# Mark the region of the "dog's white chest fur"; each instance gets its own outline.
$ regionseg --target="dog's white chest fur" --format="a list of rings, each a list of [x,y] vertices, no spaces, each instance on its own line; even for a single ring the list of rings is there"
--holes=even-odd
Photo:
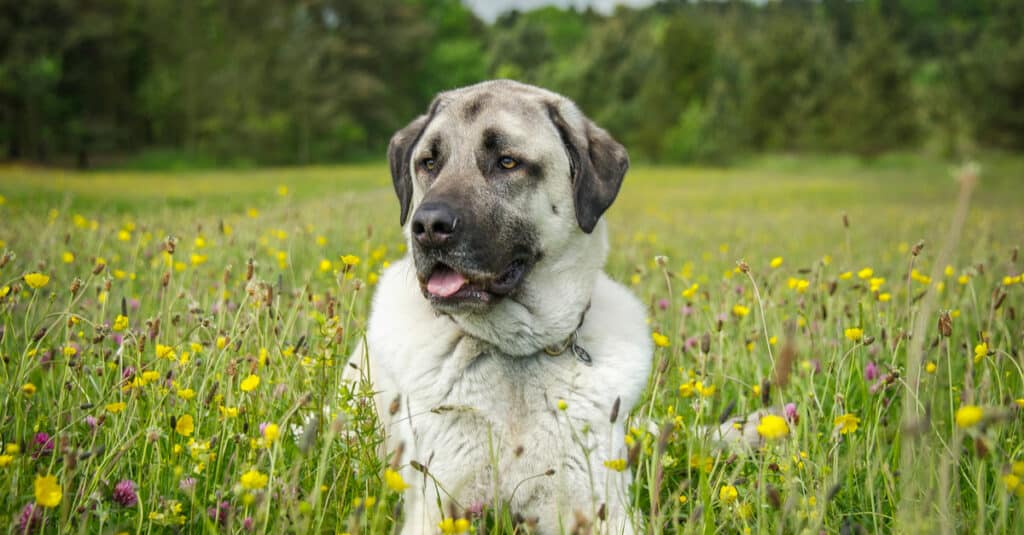
[[[406,491],[405,533],[433,533],[443,512],[437,508],[438,496],[444,505],[443,513],[506,504],[525,519],[536,518],[539,533],[569,532],[580,517],[595,523],[602,509],[610,532],[630,531],[624,510],[629,474],[606,469],[604,461],[626,457],[623,441],[623,422],[645,386],[650,369],[651,348],[642,306],[628,291],[599,273],[577,343],[591,355],[590,366],[568,351],[555,357],[542,352],[516,357],[466,334],[451,318],[436,314],[420,293],[410,261],[403,258],[382,276],[374,301],[367,337],[366,355],[389,450],[402,449],[402,475],[413,487]],[[411,460],[424,465],[429,476],[412,469]],[[621,406],[615,422],[610,419],[617,398]],[[362,362],[362,355],[356,354],[352,361]]]

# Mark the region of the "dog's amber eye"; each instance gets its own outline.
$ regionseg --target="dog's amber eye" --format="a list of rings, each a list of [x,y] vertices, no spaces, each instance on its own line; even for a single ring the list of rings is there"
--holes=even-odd
[[[507,169],[513,169],[518,166],[518,162],[514,159],[510,157],[506,156],[499,159],[499,164],[502,168]]]
[[[422,163],[424,167],[428,170],[434,170],[437,164],[435,159],[431,158],[426,158],[428,159],[424,159]]]

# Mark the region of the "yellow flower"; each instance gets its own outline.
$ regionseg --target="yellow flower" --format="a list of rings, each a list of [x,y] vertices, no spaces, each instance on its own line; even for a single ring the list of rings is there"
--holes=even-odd
[[[859,328],[846,328],[844,332],[845,337],[850,340],[855,342],[861,340],[863,337],[863,329]]]
[[[0,468],[5,468],[10,465],[13,461],[13,456],[5,454],[0,456]]]
[[[668,337],[662,334],[657,332],[652,332],[652,338],[656,346],[661,347],[668,347],[670,344]]]
[[[142,380],[147,383],[157,381],[161,378],[159,372],[152,370],[142,372],[141,377]]]
[[[847,280],[851,279],[853,275],[851,271],[847,271],[842,273],[837,277],[842,280]]]
[[[732,307],[732,314],[737,317],[740,318],[747,316],[750,312],[749,308],[740,304],[737,304]]]
[[[227,342],[227,338],[223,336],[219,336],[216,340],[216,347],[219,349],[224,349],[226,346]]]
[[[603,462],[604,466],[608,468],[617,472],[621,472],[625,470],[627,465],[626,459],[618,458],[620,459],[607,460]]]
[[[926,365],[925,369],[927,373],[935,373],[937,369],[937,367],[936,363],[929,361]]]
[[[106,405],[105,407],[107,411],[113,414],[116,414],[122,411],[126,408],[126,402],[115,402]]]
[[[269,479],[268,475],[262,473],[255,469],[253,469],[248,471],[241,476],[240,482],[243,488],[249,490],[258,490],[263,488],[266,486]]]
[[[982,408],[974,405],[966,405],[957,409],[955,416],[955,420],[958,427],[966,429],[973,427],[979,423],[982,419],[984,414]]]
[[[238,416],[238,407],[228,407],[223,405],[219,407],[220,414],[226,418],[233,418]]]
[[[804,292],[808,289],[809,285],[809,281],[803,279],[799,279],[790,277],[787,282],[788,287],[800,293]]]
[[[274,442],[278,438],[280,433],[279,426],[273,423],[270,423],[265,426],[263,433],[264,437],[268,444]]]
[[[36,386],[32,383],[26,383],[22,385],[21,390],[26,396],[31,396],[35,394],[37,390]]]
[[[174,360],[176,357],[173,347],[171,346],[161,344],[157,343],[155,347],[156,358],[165,358],[169,360]]]
[[[958,277],[957,282],[961,285],[965,285],[969,283],[970,279],[970,278],[967,274],[963,274]]]
[[[988,355],[989,349],[987,343],[983,342],[975,346],[974,351],[974,361],[977,365],[984,357]]]
[[[874,273],[872,268],[867,267],[857,272],[858,278],[863,279],[868,279],[872,277]]]
[[[444,535],[460,534],[468,532],[470,525],[468,520],[463,518],[453,519],[449,517],[444,519],[438,523],[438,528]]]
[[[33,289],[38,289],[44,287],[48,284],[50,277],[47,275],[39,273],[27,273],[23,278],[26,283]]]
[[[678,499],[679,503],[682,504],[686,504],[688,500],[687,496],[685,495],[680,495]]]
[[[779,416],[770,414],[762,417],[756,429],[759,435],[769,440],[779,439],[789,435],[789,428],[785,419]]]
[[[126,330],[129,325],[129,320],[125,315],[118,314],[115,319],[112,329],[116,332],[120,332]]]
[[[256,389],[260,383],[260,379],[258,375],[251,374],[243,380],[240,384],[240,389],[244,392],[250,392]]]
[[[60,504],[62,497],[62,489],[55,476],[49,475],[45,476],[37,476],[34,482],[34,491],[35,499],[37,504],[48,508],[54,508]]]
[[[885,278],[876,277],[872,277],[869,281],[869,285],[870,291],[874,292],[879,290],[884,284],[886,280]]]
[[[689,299],[693,297],[697,292],[699,288],[699,284],[693,283],[690,287],[682,291],[682,296]]]
[[[207,255],[194,253],[190,255],[190,262],[193,266],[197,266],[202,264],[206,262],[208,258]]]
[[[706,386],[705,387],[702,381],[697,381],[694,386],[694,388],[701,397],[710,397],[714,395],[716,388],[713,384]]]
[[[842,435],[855,432],[859,428],[860,418],[850,413],[845,414],[835,418],[834,424]]]
[[[1,287],[0,288],[0,298],[2,298],[6,296],[10,291],[10,287],[9,285],[5,285]]]
[[[567,402],[563,399],[559,399],[557,403],[557,406],[559,410],[563,411],[567,410],[568,406]]]
[[[62,350],[63,355],[67,357],[72,357],[76,355],[78,351],[73,345],[67,345]]]
[[[62,254],[62,261],[65,263],[69,264],[73,262],[74,262],[75,257],[73,253],[68,251],[67,251]]]
[[[732,503],[736,501],[738,497],[738,492],[735,486],[729,485],[725,485],[720,488],[719,495],[719,500],[724,504],[728,504]]]
[[[118,231],[117,240],[124,242],[131,240],[131,232],[127,230],[123,229]]]
[[[891,300],[891,294],[887,292],[883,292],[878,295],[878,300],[881,302],[887,302]]]
[[[409,486],[398,472],[389,468],[386,468],[384,474],[385,485],[392,490],[397,492],[401,492],[410,487]]]
[[[360,257],[353,255],[345,255],[341,257],[341,261],[347,266],[354,266],[360,264]]]
[[[1012,473],[1007,474],[1003,475],[1002,479],[1005,486],[1009,492],[1013,492],[1020,487],[1020,477]]]
[[[324,259],[322,260],[321,260],[319,264],[319,268],[321,272],[328,272],[332,270],[332,264],[330,260]]]
[[[770,262],[770,267],[774,269],[775,268],[777,268],[782,265],[783,261],[783,257],[774,257]]]
[[[288,187],[285,185],[279,185],[277,188],[277,194],[282,197],[284,197],[288,195]]]
[[[20,446],[15,443],[8,443],[4,449],[4,453],[11,455],[17,455],[20,451]]]
[[[192,435],[194,431],[194,418],[190,415],[186,414],[177,419],[175,427],[175,431],[179,434],[185,437],[188,437]]]
[[[180,398],[187,401],[193,399],[196,395],[194,390],[190,388],[185,388],[183,389],[178,389],[177,394]]]

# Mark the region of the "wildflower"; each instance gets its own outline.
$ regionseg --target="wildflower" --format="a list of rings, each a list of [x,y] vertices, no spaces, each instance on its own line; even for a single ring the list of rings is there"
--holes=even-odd
[[[0,455],[0,468],[5,468],[12,463],[14,458],[13,455],[5,454]]]
[[[835,418],[834,424],[839,432],[844,435],[855,432],[859,426],[860,418],[850,413],[845,414]]]
[[[34,482],[34,492],[36,503],[44,507],[53,508],[60,504],[62,497],[62,489],[55,476],[48,475],[46,476],[37,476]]]
[[[228,407],[223,405],[219,407],[220,414],[226,418],[233,418],[238,416],[238,407]]]
[[[974,405],[967,405],[959,407],[955,414],[955,420],[958,427],[965,429],[973,427],[981,421],[984,414],[982,408]]]
[[[173,347],[157,343],[155,347],[155,350],[157,358],[165,358],[169,360],[174,360],[176,357]]]
[[[770,262],[770,267],[774,269],[775,268],[777,268],[782,265],[783,261],[783,257],[774,257]]]
[[[226,347],[227,343],[227,338],[223,336],[219,336],[216,340],[216,347],[219,349],[223,349]]]
[[[175,431],[179,434],[185,437],[188,437],[192,435],[194,431],[194,418],[190,415],[186,414],[177,419],[175,426]]]
[[[732,314],[738,318],[742,318],[748,315],[750,311],[749,308],[740,304],[737,304],[732,307]]]
[[[34,445],[38,448],[37,455],[48,454],[52,452],[55,446],[53,438],[47,432],[38,432],[34,438]]]
[[[255,390],[260,384],[260,379],[258,375],[251,374],[243,380],[240,384],[240,389],[244,392],[251,392]]]
[[[196,395],[194,390],[190,388],[185,388],[183,389],[178,389],[177,394],[180,398],[187,401],[193,399]]]
[[[106,405],[105,407],[107,411],[113,414],[116,414],[123,411],[126,407],[126,402],[115,402]]]
[[[62,348],[62,352],[65,357],[73,357],[78,353],[78,349],[73,345],[69,345]]]
[[[559,399],[557,403],[557,406],[559,410],[563,411],[567,410],[568,406],[567,402],[563,399]]]
[[[121,332],[125,330],[129,327],[129,321],[127,317],[123,315],[118,314],[115,319],[112,329],[116,332]]]
[[[243,488],[249,490],[258,490],[264,488],[267,484],[269,477],[268,475],[262,473],[255,469],[251,469],[242,475],[240,481]]]
[[[870,279],[874,273],[872,268],[867,267],[857,272],[857,277],[863,280]]]
[[[392,490],[397,492],[401,492],[408,488],[409,486],[404,480],[400,473],[387,467],[384,473],[384,478],[386,486]]]
[[[38,289],[44,287],[48,284],[50,277],[47,275],[39,273],[31,273],[24,275],[23,279],[32,289]]]
[[[797,407],[795,403],[788,403],[784,405],[783,411],[786,419],[787,420],[795,423],[799,421],[799,415]]]
[[[41,508],[36,504],[31,502],[26,504],[19,516],[17,533],[24,534],[34,533],[42,527],[43,523],[43,514]]]
[[[738,492],[735,486],[729,485],[725,485],[720,488],[719,495],[719,500],[724,504],[730,504],[736,501],[738,497]]]
[[[957,282],[961,285],[965,285],[969,283],[970,279],[970,278],[967,274],[963,274],[958,277]]]
[[[842,280],[847,280],[851,279],[853,275],[851,271],[847,271],[842,273],[837,277]]]
[[[160,373],[154,370],[148,370],[141,373],[141,380],[145,383],[155,382],[159,380],[160,376]]]
[[[859,328],[845,328],[844,333],[845,337],[850,340],[855,342],[861,340],[863,337],[863,329]]]
[[[74,262],[75,257],[73,253],[69,251],[65,251],[62,255],[62,261],[65,263],[70,264],[70,263]]]
[[[779,416],[769,414],[762,417],[756,429],[759,435],[769,440],[773,440],[783,438],[789,434],[789,427],[785,419]]]
[[[788,287],[794,290],[799,293],[803,293],[808,289],[809,285],[809,281],[803,279],[799,279],[790,277],[787,282]]]
[[[871,292],[875,292],[879,290],[885,282],[885,278],[876,277],[872,277],[869,281],[869,288]]]
[[[678,500],[681,505],[687,503],[688,499],[686,495],[680,495],[678,499]]]
[[[603,463],[605,467],[617,472],[621,472],[625,470],[628,462],[624,459],[620,458],[619,459],[607,460]]]
[[[974,360],[975,364],[979,363],[984,357],[988,355],[989,349],[987,343],[983,342],[975,346],[974,351]]]
[[[138,501],[134,482],[130,480],[122,480],[115,485],[112,496],[113,501],[125,507],[134,507]]]
[[[230,503],[227,501],[222,501],[207,509],[208,517],[222,526],[226,526],[231,510]]]
[[[344,265],[349,266],[354,266],[360,264],[360,257],[353,255],[345,255],[341,256],[341,260]]]
[[[662,334],[657,332],[652,332],[652,338],[654,342],[657,347],[668,347],[670,344],[668,337]]]
[[[332,262],[326,259],[322,259],[319,264],[319,268],[321,272],[328,272],[332,270]]]
[[[468,532],[470,526],[469,521],[463,518],[455,519],[450,518],[445,518],[438,523],[438,528],[444,535],[459,534]]]
[[[688,299],[692,298],[697,292],[700,286],[696,283],[693,283],[690,287],[682,291],[682,296]]]
[[[866,381],[872,381],[878,378],[880,374],[878,367],[873,361],[869,361],[864,369],[864,376]]]
[[[887,292],[882,292],[884,293],[880,293],[877,297],[878,301],[883,302],[887,302],[891,300],[891,294]]]
[[[930,361],[926,364],[925,369],[927,373],[935,373],[937,369],[937,366],[935,362]]]
[[[702,381],[697,381],[694,386],[694,388],[701,397],[710,397],[714,395],[716,388],[713,384],[705,386]]]
[[[21,388],[22,393],[27,396],[33,396],[37,391],[37,387],[33,383],[29,382],[22,385]]]

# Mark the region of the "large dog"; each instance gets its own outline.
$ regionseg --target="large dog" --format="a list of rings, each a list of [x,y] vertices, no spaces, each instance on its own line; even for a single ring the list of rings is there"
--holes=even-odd
[[[510,81],[491,81],[439,94],[426,113],[395,134],[387,151],[409,253],[384,272],[377,287],[365,340],[352,357],[349,368],[371,380],[389,451],[399,452],[402,476],[411,486],[405,493],[404,534],[435,533],[441,520],[482,507],[505,507],[540,534],[582,530],[632,534],[635,520],[628,515],[629,469],[624,469],[624,421],[648,382],[652,351],[643,305],[602,271],[609,245],[603,215],[616,197],[628,167],[627,150],[583,115],[569,99],[543,89]]]

